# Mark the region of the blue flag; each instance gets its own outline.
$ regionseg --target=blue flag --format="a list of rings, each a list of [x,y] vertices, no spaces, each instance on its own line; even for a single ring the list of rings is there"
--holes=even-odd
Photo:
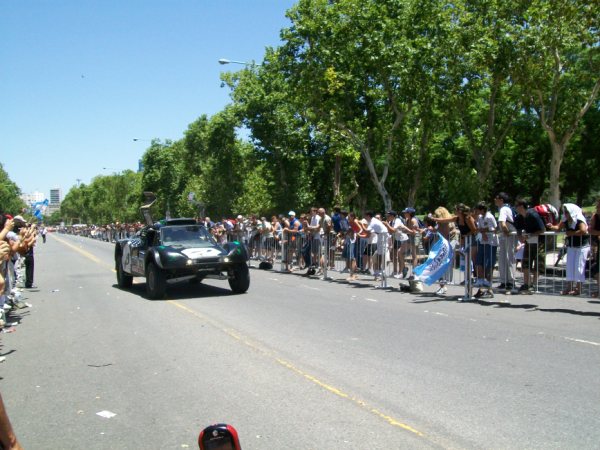
[[[453,258],[453,250],[448,241],[439,233],[437,235],[437,240],[430,250],[427,260],[421,265],[415,268],[414,271],[416,278],[422,281],[429,286],[441,278],[446,271]]]
[[[45,199],[44,201],[34,203],[31,205],[32,213],[39,221],[43,220],[44,214],[49,204],[49,200]]]

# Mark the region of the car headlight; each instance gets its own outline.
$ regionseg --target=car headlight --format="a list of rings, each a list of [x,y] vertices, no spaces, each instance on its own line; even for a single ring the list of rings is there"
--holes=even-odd
[[[187,259],[186,264],[188,266],[189,266],[193,265],[194,261],[191,259]]]

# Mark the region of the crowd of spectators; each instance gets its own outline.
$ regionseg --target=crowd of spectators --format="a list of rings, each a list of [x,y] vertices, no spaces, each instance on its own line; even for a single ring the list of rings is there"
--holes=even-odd
[[[28,222],[20,215],[12,216],[8,214],[0,213],[0,330],[15,325],[19,322],[10,322],[11,312],[31,306],[23,301],[23,290],[37,288],[33,283],[34,271],[34,248],[36,244],[38,233],[42,235],[45,243],[45,228]]]
[[[414,267],[426,258],[431,247],[441,236],[450,242],[456,254],[455,266],[460,268],[478,289],[475,297],[489,296],[494,288],[504,292],[532,293],[546,265],[547,231],[565,231],[564,247],[567,261],[566,280],[569,286],[560,292],[565,295],[579,295],[586,272],[598,278],[598,245],[600,200],[596,206],[597,212],[586,218],[577,204],[565,203],[558,212],[549,205],[530,206],[524,199],[516,199],[512,205],[508,195],[502,192],[494,197],[494,209],[482,201],[470,208],[464,204],[456,204],[452,213],[442,205],[419,219],[416,209],[408,207],[399,212],[391,210],[381,214],[369,210],[359,217],[355,213],[336,207],[329,214],[325,207],[313,207],[299,214],[292,210],[286,215],[221,217],[217,222],[208,217],[197,218],[213,235],[218,242],[237,240],[246,244],[251,258],[263,260],[271,267],[277,255],[281,256],[283,271],[306,270],[308,275],[320,275],[325,270],[338,270],[348,274],[347,281],[357,280],[359,275],[373,275],[377,281],[385,276],[412,279]],[[76,226],[62,231],[111,242],[132,236],[142,227],[142,223],[116,223],[99,226]],[[446,294],[446,284],[453,282],[453,269],[441,278],[437,294]],[[517,262],[523,274],[521,287],[516,285]],[[333,261],[344,260],[344,268],[337,268]],[[500,283],[492,287],[494,270]],[[392,270],[386,273],[388,263]]]

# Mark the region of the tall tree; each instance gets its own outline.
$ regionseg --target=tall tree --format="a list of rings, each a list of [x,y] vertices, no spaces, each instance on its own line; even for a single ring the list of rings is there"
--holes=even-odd
[[[597,2],[586,0],[533,0],[528,8],[523,29],[522,58],[520,62],[522,80],[528,93],[528,99],[536,111],[543,129],[547,133],[552,151],[549,182],[550,201],[556,206],[560,205],[561,181],[561,166],[571,139],[579,131],[582,118],[594,103],[600,90],[600,8]]]
[[[144,191],[153,191],[157,196],[157,209],[166,215],[167,212],[177,216],[176,206],[178,197],[181,190],[182,176],[184,169],[184,154],[183,150],[184,144],[180,141],[174,142],[168,141],[163,144],[158,140],[153,140],[150,147],[146,151],[142,159],[144,170],[142,180],[142,187]]]
[[[524,6],[522,2],[507,2],[500,0],[494,0],[483,2],[476,0],[467,0],[453,4],[457,11],[456,20],[458,25],[456,39],[458,46],[452,51],[448,51],[449,59],[452,63],[450,72],[454,78],[456,89],[448,90],[453,106],[449,110],[451,114],[458,112],[466,143],[471,151],[482,197],[484,198],[493,181],[490,177],[495,157],[506,142],[506,138],[521,108],[521,92],[514,75],[518,58],[514,40],[521,30],[523,21],[522,17]]]
[[[423,113],[428,109],[425,104],[432,104],[432,82],[441,71],[445,60],[439,51],[443,49],[448,27],[453,26],[449,9],[436,0],[421,2],[407,0],[367,1],[355,0],[332,2],[325,0],[302,0],[288,13],[293,25],[282,33],[285,43],[281,50],[281,55],[289,82],[295,90],[297,98],[305,99],[307,117],[315,123],[325,123],[331,130],[335,130],[359,153],[385,208],[391,208],[392,198],[387,187],[391,161],[404,151],[412,151],[399,140],[407,116],[417,104]],[[410,182],[413,187],[420,178],[414,177]],[[416,164],[419,169],[425,168],[420,164]]]

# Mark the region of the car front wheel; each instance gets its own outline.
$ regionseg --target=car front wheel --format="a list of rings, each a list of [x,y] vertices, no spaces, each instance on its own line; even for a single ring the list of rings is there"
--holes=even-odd
[[[248,267],[246,263],[242,263],[235,266],[232,270],[229,279],[229,284],[233,292],[239,294],[244,293],[248,290],[250,283],[250,275]]]
[[[146,276],[146,291],[149,298],[154,299],[158,299],[163,297],[165,293],[166,289],[166,277],[163,271],[158,267],[152,263],[148,265]]]
[[[117,279],[118,287],[125,289],[131,288],[133,280],[133,276],[130,275],[124,272],[122,265],[122,260],[118,260],[116,265]]]

